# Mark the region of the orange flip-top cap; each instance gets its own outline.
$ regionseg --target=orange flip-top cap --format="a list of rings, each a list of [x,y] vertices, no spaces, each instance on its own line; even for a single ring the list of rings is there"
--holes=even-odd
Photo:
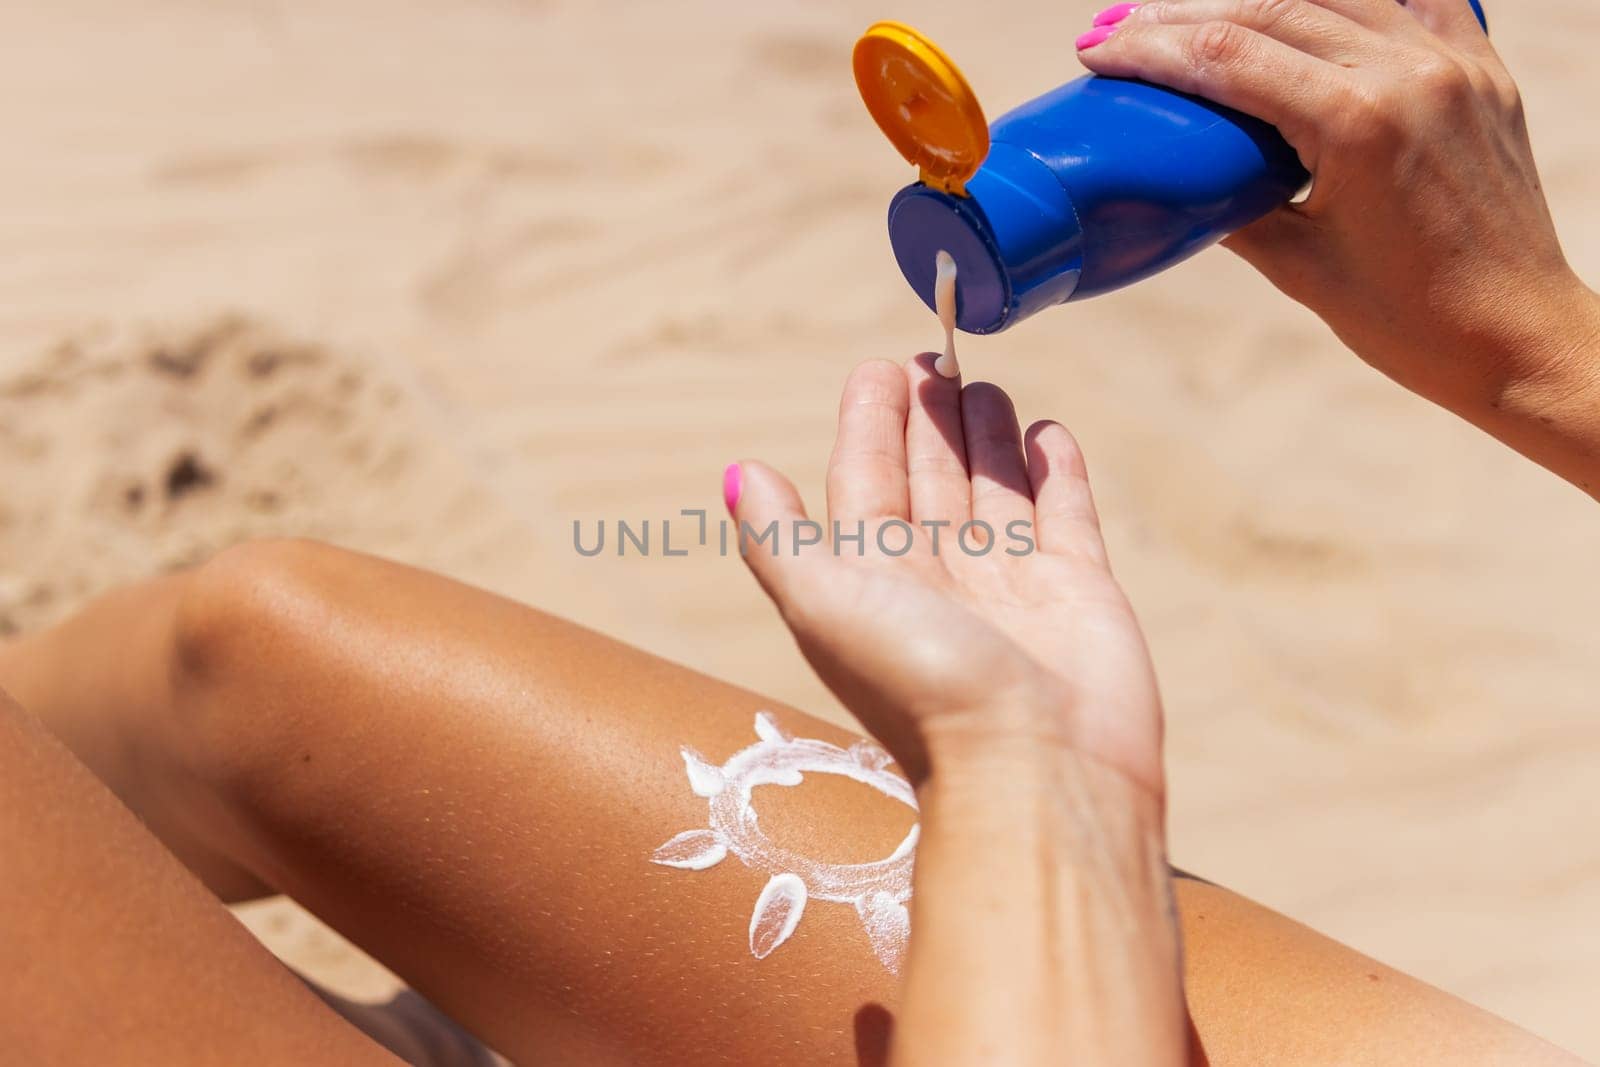
[[[919,170],[923,183],[952,194],[965,195],[964,184],[980,168],[990,148],[988,125],[975,95],[959,70],[939,48],[913,28],[897,22],[883,21],[871,26],[855,45],[853,56],[854,77],[866,107],[895,148]]]

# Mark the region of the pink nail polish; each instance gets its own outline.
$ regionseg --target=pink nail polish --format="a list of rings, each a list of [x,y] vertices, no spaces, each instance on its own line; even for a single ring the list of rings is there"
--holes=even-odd
[[[734,513],[742,491],[742,471],[739,463],[732,463],[725,468],[723,479],[723,495],[726,508],[730,514]]]
[[[1113,26],[1119,23],[1124,19],[1141,4],[1134,2],[1124,2],[1107,8],[1095,16],[1092,25],[1096,27]]]
[[[1091,49],[1101,44],[1117,32],[1117,26],[1100,26],[1080,36],[1076,41],[1076,48],[1080,51]]]

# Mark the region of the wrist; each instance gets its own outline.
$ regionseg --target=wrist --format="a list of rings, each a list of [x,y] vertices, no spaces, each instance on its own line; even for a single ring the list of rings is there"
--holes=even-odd
[[[1029,736],[1012,732],[934,744],[928,775],[918,789],[921,823],[913,909],[918,938],[905,985],[903,1063],[1056,1062],[1063,1047],[1097,1063],[1169,1063],[1186,1040],[1181,985],[1180,933],[1166,857],[1163,804],[1156,790],[1048,734]]]
[[[1009,823],[1061,821],[1064,799],[1070,825],[1081,827],[1093,823],[1115,828],[1120,836],[1165,848],[1165,781],[1138,775],[1083,751],[1070,734],[1065,714],[1014,710],[1003,717],[1007,728],[996,728],[993,717],[971,731],[947,722],[927,736],[928,771],[917,791],[923,804],[933,803],[947,811],[959,811],[962,822],[975,826],[1000,819]]]
[[[1564,269],[1521,292],[1522,299],[1501,310],[1498,326],[1483,331],[1493,345],[1500,349],[1498,388],[1491,397],[1492,408],[1538,415],[1548,405],[1577,390],[1593,390],[1600,375],[1600,298],[1569,267]]]
[[[1600,494],[1600,298],[1572,272],[1551,280],[1515,314],[1507,313],[1502,335],[1496,339],[1504,355],[1499,380],[1485,403],[1462,414],[1525,455],[1594,494]]]
[[[1142,796],[1141,806],[1164,811],[1165,781],[1160,755],[1159,724],[1152,733],[1133,728],[1134,708],[1121,708],[1099,714],[1075,707],[1076,696],[1048,683],[997,694],[994,702],[977,711],[942,715],[924,724],[920,734],[926,784],[939,788],[1030,790],[1052,783],[1085,784],[1123,803]],[[1156,707],[1150,714],[1158,725],[1160,709]]]

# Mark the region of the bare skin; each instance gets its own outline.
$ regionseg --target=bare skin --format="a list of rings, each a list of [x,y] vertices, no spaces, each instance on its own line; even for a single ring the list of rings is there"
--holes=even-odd
[[[853,918],[816,910],[779,954],[755,963],[744,949],[745,915],[762,876],[729,864],[694,874],[649,867],[650,848],[704,815],[683,786],[678,743],[722,755],[748,743],[750,711],[769,703],[518,606],[423,573],[310,544],[250,545],[187,575],[115,593],[61,627],[0,650],[0,676],[165,843],[169,853],[27,714],[0,700],[0,946],[0,1040],[30,1063],[263,1061],[354,1064],[395,1062],[269,960],[172,856],[224,898],[287,890],[518,1058],[564,1062],[882,1062],[1043,1061],[1065,1048],[1112,1062],[1169,1062],[1180,1055],[1174,931],[1163,910],[1159,710],[1137,632],[1105,565],[1074,450],[1036,436],[1076,503],[1057,510],[1042,483],[1027,488],[1039,518],[1069,518],[1077,545],[1015,585],[936,569],[758,570],[819,672],[901,758],[921,789],[925,828],[911,976],[902,991],[869,954]],[[1108,42],[1083,54],[1091,68],[1168,83],[1254,113],[1283,130],[1317,178],[1310,201],[1277,213],[1229,243],[1376,367],[1600,495],[1600,305],[1564,262],[1543,202],[1514,85],[1459,0],[1164,0],[1146,5]],[[1186,999],[1203,1052],[1214,1063],[1570,1062],[1535,1039],[1214,887],[1181,878],[1172,885],[1183,932]],[[908,517],[1019,503],[1020,486],[982,471],[996,397],[931,389],[913,368],[903,458]],[[906,814],[831,782],[761,803],[796,846],[870,859],[899,840]],[[834,466],[845,492],[883,489],[885,437],[842,430]],[[751,464],[749,507],[794,518],[799,506],[771,474]],[[881,367],[852,383],[843,412],[885,408]],[[791,732],[849,743],[848,735],[779,707]],[[1062,827],[1095,833],[1098,849],[1062,848]],[[978,694],[960,686],[988,670],[1013,683]]]
[[[758,463],[741,463],[737,517],[757,530],[778,524],[772,552],[751,546],[746,558],[823,680],[909,770],[925,812],[916,870],[911,942],[895,1064],[1050,1064],[1061,1062],[1174,1065],[1188,1060],[1177,924],[1166,861],[1160,701],[1141,632],[1108,567],[1081,455],[1064,427],[1041,422],[1023,436],[1006,394],[986,383],[966,390],[940,360],[924,357],[905,369],[880,362],[859,368],[846,391],[837,452],[870,460],[835,467],[827,516],[846,535],[789,551],[808,516],[791,482]]]
[[[0,1045],[8,1062],[49,1067],[94,1064],[234,1065],[248,1048],[253,1062],[384,1067],[402,1062],[342,1020],[271,956],[41,724],[0,692],[0,926]]]
[[[768,707],[791,733],[849,744],[852,734],[525,607],[431,574],[324,546],[294,542],[240,546],[196,570],[108,595],[62,625],[0,649],[0,682],[50,726],[178,856],[224,897],[273,890],[290,893],[508,1056],[525,1063],[883,1063],[903,991],[871,952],[851,908],[810,908],[791,941],[760,962],[746,946],[750,909],[767,875],[729,861],[696,873],[651,865],[651,851],[678,831],[705,824],[706,802],[690,793],[678,747],[688,743],[717,761],[750,743],[753,712]],[[1184,980],[1190,1015],[1210,1063],[1571,1063],[1538,1039],[1218,888],[1182,878],[1173,884],[1186,947]],[[763,825],[793,847],[858,862],[886,855],[909,828],[906,808],[844,781],[817,774],[799,788],[760,790]],[[950,474],[970,447],[957,393],[910,388],[906,425],[959,427],[925,466]],[[832,480],[849,483],[883,443],[849,428],[882,367],[847,387]],[[1,1002],[43,1012],[55,985],[10,983]],[[932,796],[924,816],[955,825],[973,797],[953,790],[942,813]],[[992,780],[980,766],[967,781]]]
[[[1280,130],[1314,178],[1305,203],[1287,205],[1226,242],[1287,295],[1311,309],[1361,358],[1412,391],[1456,413],[1595,496],[1600,494],[1600,299],[1573,271],[1560,247],[1533,155],[1516,83],[1464,0],[1153,0],[1125,15],[1108,39],[1078,52],[1083,63],[1097,73],[1148,80],[1205,97],[1265,120]]]

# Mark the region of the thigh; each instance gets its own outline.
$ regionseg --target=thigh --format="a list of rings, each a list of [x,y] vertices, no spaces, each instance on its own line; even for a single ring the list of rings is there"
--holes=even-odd
[[[236,549],[192,574],[122,591],[0,656],[0,671],[192,867],[223,893],[271,884],[292,893],[498,1046],[528,1061],[542,1055],[560,1062],[872,1062],[881,1056],[897,995],[892,963],[897,913],[862,888],[897,886],[897,852],[915,819],[856,736],[540,613],[426,573],[317,545],[290,543]],[[1534,1062],[1557,1054],[1516,1029],[1213,885],[1179,879],[1190,1009],[1211,1062]],[[796,778],[751,749],[759,710],[819,761]],[[762,831],[755,850],[742,829],[718,862],[707,837],[716,811]],[[792,907],[792,883],[776,876],[799,872],[809,887],[803,910]],[[753,763],[765,763],[766,783],[744,795]],[[1003,902],[1006,871],[996,870],[993,886]]]
[[[424,572],[320,547],[295,544],[260,547],[217,560],[183,597],[173,739],[223,800],[226,818],[214,822],[214,845],[274,887],[291,894],[513,1060],[595,1064],[841,1062],[880,1044],[896,984],[854,902],[876,883],[893,895],[910,874],[903,845],[917,823],[908,788],[858,736],[533,610]],[[774,728],[812,742],[798,784],[760,784],[717,769],[758,742],[757,713]],[[808,899],[792,914],[780,887],[768,896],[771,928],[752,933],[758,900],[782,873],[810,880]],[[714,810],[761,835],[755,846],[710,846]],[[793,782],[781,767],[751,772]]]
[[[846,1062],[880,1055],[896,1000],[897,858],[916,815],[885,779],[876,749],[846,731],[525,607],[421,571],[318,546],[283,543],[234,552],[199,573],[180,610],[173,739],[224,799],[229,818],[216,843],[265,880],[293,894],[515,1059],[543,1054],[562,1062]],[[1552,1052],[1515,1028],[1217,888],[1183,879],[1177,896],[1188,941],[1187,981],[1196,1028],[1214,1063],[1529,1060]],[[1007,872],[993,871],[994,895],[1003,902]]]
[[[6,1062],[48,1065],[116,1064],[229,1065],[245,1062],[352,1065],[399,1063],[331,1011],[262,948],[208,891],[164,849],[113,796],[33,719],[0,692],[0,1047]]]

